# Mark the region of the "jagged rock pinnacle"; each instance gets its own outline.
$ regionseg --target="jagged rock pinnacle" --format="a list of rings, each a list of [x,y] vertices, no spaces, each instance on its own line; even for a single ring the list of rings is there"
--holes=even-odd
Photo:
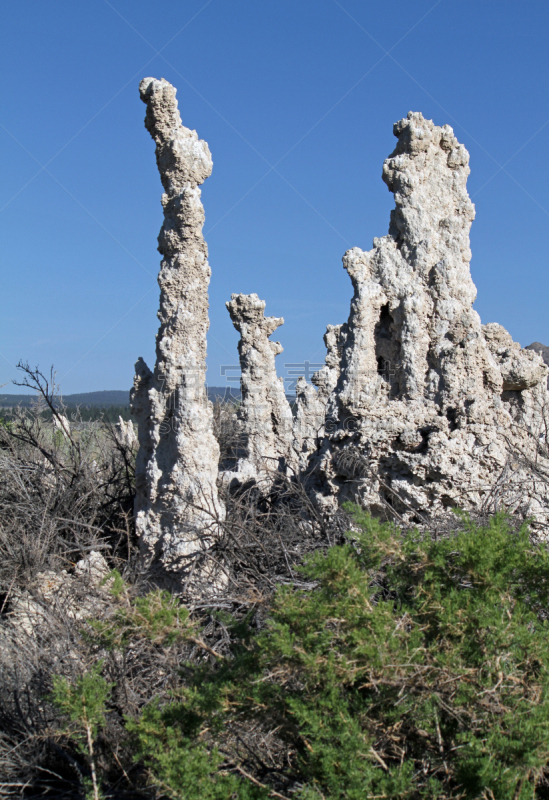
[[[204,553],[215,536],[218,521],[223,518],[224,510],[217,493],[219,448],[213,434],[211,404],[207,398],[205,386],[206,358],[206,335],[209,327],[208,306],[208,287],[211,273],[206,245],[202,233],[204,214],[199,186],[211,173],[212,161],[208,145],[193,132],[182,125],[174,88],[168,81],[145,78],[140,85],[140,97],[147,106],[145,126],[156,143],[156,159],[164,191],[162,198],[164,221],[158,239],[158,248],[163,257],[158,280],[160,287],[159,329],[156,340],[156,363],[153,373],[141,359],[136,363],[136,374],[131,398],[132,410],[138,422],[139,450],[136,469],[136,523],[144,558],[151,572],[157,571],[163,584],[172,581],[175,589],[193,569],[193,559],[201,559],[201,569],[193,573],[201,585],[197,591],[204,591],[217,580],[213,574],[208,577]]]

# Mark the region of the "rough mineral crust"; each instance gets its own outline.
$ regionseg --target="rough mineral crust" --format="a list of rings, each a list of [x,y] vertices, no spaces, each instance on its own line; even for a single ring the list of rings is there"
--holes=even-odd
[[[103,556],[97,551],[92,550],[87,556],[76,563],[73,576],[63,569],[59,572],[48,570],[37,575],[33,581],[32,592],[15,590],[10,594],[7,621],[19,635],[38,636],[48,630],[47,623],[53,612],[64,619],[80,621],[90,617],[100,615],[109,600],[113,581],[109,576],[109,567]],[[0,650],[7,632],[0,624]]]
[[[238,346],[241,370],[241,391],[242,397],[238,415],[242,453],[235,471],[226,473],[225,480],[232,485],[253,481],[267,488],[273,479],[274,473],[286,471],[291,452],[292,436],[292,413],[285,394],[283,379],[276,376],[275,357],[283,351],[281,343],[270,341],[269,337],[284,322],[283,318],[264,317],[265,303],[255,294],[233,294],[230,301],[226,304],[233,324],[241,336]]]
[[[142,359],[138,359],[131,399],[132,412],[138,423],[139,449],[136,468],[136,523],[144,559],[154,576],[155,567],[165,584],[171,576],[176,587],[189,572],[201,575],[202,585],[206,582],[203,565],[197,573],[195,562],[211,544],[224,511],[217,494],[216,483],[218,471],[219,449],[212,428],[213,413],[205,388],[206,335],[209,327],[208,308],[208,288],[211,272],[207,257],[207,247],[202,234],[204,215],[199,186],[211,174],[212,160],[207,143],[182,125],[174,88],[168,81],[145,78],[140,85],[140,97],[147,107],[145,126],[156,143],[156,160],[164,190],[162,197],[164,220],[159,236],[159,250],[163,257],[158,280],[160,287],[159,329],[156,340],[156,363],[153,373]]]
[[[310,456],[317,450],[325,435],[325,428],[326,406],[329,396],[336,386],[339,378],[341,353],[346,334],[347,325],[328,325],[324,337],[327,353],[324,366],[312,376],[312,383],[317,386],[318,392],[303,377],[299,378],[296,387],[296,415],[293,428],[293,445],[294,457],[293,462],[299,474],[305,474],[311,469]]]
[[[539,342],[534,342],[526,347],[525,350],[532,350],[540,354],[545,364],[549,367],[549,347]],[[549,377],[548,379],[548,388],[549,386]]]
[[[477,292],[470,276],[469,231],[475,212],[466,190],[469,156],[449,126],[438,127],[418,113],[412,113],[394,125],[397,147],[383,165],[383,179],[395,197],[388,235],[375,240],[371,252],[351,248],[342,259],[355,290],[347,325],[339,330],[341,362],[324,368],[337,382],[326,403],[324,437],[312,461],[316,465],[319,495],[330,508],[339,500],[352,499],[380,512],[389,505],[408,520],[420,517],[423,510],[436,513],[454,505],[469,508],[485,505],[499,479],[498,502],[536,514],[549,507],[545,489],[533,491],[522,465],[535,452],[546,398],[546,367],[537,353],[521,349],[500,325],[481,326],[480,319],[472,307]]]
[[[131,420],[125,421],[120,415],[115,428],[115,436],[120,445],[131,449],[133,447],[137,444],[137,438],[132,421]]]

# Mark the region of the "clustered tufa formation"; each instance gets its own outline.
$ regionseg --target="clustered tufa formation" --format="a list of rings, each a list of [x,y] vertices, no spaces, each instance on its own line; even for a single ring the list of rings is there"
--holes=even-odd
[[[439,127],[412,111],[393,127],[399,143],[384,164],[382,177],[396,198],[388,235],[375,241],[370,253],[353,247],[342,259],[354,287],[350,316],[344,330],[339,379],[326,404],[326,432],[315,455],[320,494],[334,503],[348,497],[378,512],[387,504],[404,516],[418,520],[417,512],[436,513],[450,507],[481,508],[499,475],[508,474],[508,505],[532,514],[547,511],[547,498],[529,495],[524,474],[512,467],[510,451],[539,428],[546,399],[546,368],[538,354],[520,348],[500,325],[482,325],[472,306],[477,293],[470,274],[469,230],[475,212],[466,190],[469,156],[449,126]]]
[[[485,506],[498,480],[507,506],[542,518],[549,512],[549,498],[530,486],[524,465],[536,448],[545,413],[547,368],[538,352],[522,348],[497,324],[482,325],[472,306],[477,292],[470,276],[469,231],[475,212],[466,190],[469,156],[449,126],[439,127],[413,112],[393,126],[398,145],[383,165],[383,179],[396,199],[387,236],[375,240],[371,252],[351,248],[342,259],[355,290],[347,323],[328,326],[324,339],[327,348],[326,365],[312,378],[316,388],[299,379],[294,417],[274,365],[282,346],[269,338],[284,320],[264,315],[265,303],[255,295],[234,294],[227,306],[240,340],[242,402],[237,415],[242,445],[237,467],[222,477],[230,489],[253,481],[266,491],[279,473],[304,480],[313,499],[328,513],[349,498],[382,515],[388,506],[404,519],[419,521],[424,513],[438,514],[451,507],[474,508]],[[212,415],[204,390],[209,277],[206,245],[202,237],[203,212],[198,185],[212,172],[208,145],[181,125],[173,87],[165,81],[145,79],[139,88],[147,109],[146,125],[157,145],[157,161],[165,191],[163,201],[165,220],[158,242],[162,254],[160,322],[154,375],[138,360],[132,403],[139,425],[137,524],[146,555],[175,571],[197,549],[197,541],[212,534],[212,519],[222,519],[223,510],[216,492],[218,449],[212,433]]]

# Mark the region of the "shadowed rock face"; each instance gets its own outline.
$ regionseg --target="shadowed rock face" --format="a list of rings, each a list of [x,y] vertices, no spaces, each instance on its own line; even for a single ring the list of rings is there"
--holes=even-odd
[[[205,391],[206,335],[209,327],[208,308],[208,288],[211,272],[207,257],[207,247],[202,234],[204,215],[199,186],[212,172],[212,160],[207,143],[182,125],[174,87],[166,81],[146,78],[140,83],[140,97],[147,107],[145,125],[156,144],[156,159],[164,191],[162,198],[164,221],[158,239],[158,248],[163,257],[158,280],[160,287],[159,329],[156,339],[156,363],[153,373],[142,360],[138,359],[131,401],[132,411],[138,423],[139,450],[136,469],[136,508],[137,528],[145,561],[153,572],[157,569],[164,582],[172,580],[176,587],[186,575],[193,561],[216,533],[216,519],[223,517],[223,508],[218,498],[216,484],[220,449],[213,435],[212,408]]]
[[[388,502],[405,515],[457,505],[478,506],[497,476],[507,467],[510,439],[518,437],[519,422],[532,431],[540,419],[540,409],[546,398],[545,379],[548,371],[538,354],[521,349],[500,325],[481,326],[479,315],[471,308],[477,293],[469,271],[469,231],[475,212],[466,190],[469,155],[448,126],[438,127],[418,113],[411,113],[393,127],[398,141],[395,150],[383,165],[383,179],[396,198],[388,235],[375,241],[371,252],[351,248],[342,259],[354,287],[349,319],[342,332],[340,367],[330,367],[337,381],[327,401],[325,434],[315,458],[319,481],[319,494],[328,500],[355,499],[375,510]]]
[[[241,335],[238,347],[241,369],[241,387],[242,399],[238,414],[244,452],[234,472],[227,473],[226,480],[230,483],[244,483],[250,480],[258,481],[265,489],[272,481],[274,471],[286,471],[291,453],[292,431],[292,413],[285,395],[283,379],[276,377],[275,357],[284,350],[279,342],[272,342],[269,337],[284,323],[283,318],[264,317],[265,303],[256,295],[232,294],[231,301],[226,304],[234,326]]]

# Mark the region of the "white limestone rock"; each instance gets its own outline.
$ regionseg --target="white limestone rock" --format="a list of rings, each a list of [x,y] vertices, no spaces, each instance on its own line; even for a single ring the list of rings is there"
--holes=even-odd
[[[145,126],[156,143],[156,160],[164,190],[162,197],[164,220],[159,236],[159,250],[163,257],[158,280],[160,287],[159,329],[156,341],[156,363],[153,373],[140,358],[137,363],[130,405],[138,426],[139,449],[136,468],[136,521],[143,557],[152,577],[157,573],[159,582],[178,590],[192,570],[204,593],[218,585],[219,576],[208,575],[203,556],[215,539],[225,510],[218,497],[216,484],[220,449],[213,434],[213,411],[205,389],[206,355],[206,337],[209,326],[208,307],[208,288],[211,272],[207,257],[207,247],[202,234],[204,215],[199,186],[212,172],[212,160],[207,143],[181,124],[174,86],[162,79],[145,78],[140,85],[140,97],[147,107]],[[202,567],[197,572],[195,561],[202,558]]]
[[[105,579],[110,572],[107,562],[100,552],[92,550],[88,556],[78,561],[75,566],[74,573],[76,577],[86,580],[98,588],[102,586]]]
[[[33,583],[32,592],[15,590],[9,595],[8,606],[9,610],[5,617],[11,628],[21,635],[32,637],[40,635],[42,628],[47,629],[52,612],[67,620],[80,621],[101,615],[108,603],[113,579],[108,577],[110,572],[107,562],[100,552],[92,550],[88,555],[76,563],[73,575],[64,570],[59,571],[47,570],[37,575]],[[0,628],[0,647],[3,633]]]
[[[138,441],[132,420],[125,421],[120,415],[115,428],[115,436],[120,444],[131,449],[137,445]]]
[[[238,419],[241,433],[243,453],[234,471],[225,474],[224,479],[230,485],[241,484],[253,480],[267,489],[276,471],[285,472],[289,462],[292,440],[292,414],[285,392],[283,379],[276,376],[275,358],[283,349],[280,343],[270,341],[269,337],[285,321],[281,318],[264,316],[265,304],[256,294],[233,294],[227,305],[233,324],[241,336],[238,347],[241,369],[241,403],[238,410]]]
[[[296,386],[296,413],[292,432],[293,436],[292,447],[294,456],[293,463],[298,474],[303,474],[307,472],[310,466],[310,455],[317,450],[323,433],[325,405],[313,385],[307,383],[304,377],[299,377]]]
[[[519,344],[513,341],[511,335],[500,325],[495,322],[482,326],[484,338],[499,367],[501,374],[503,391],[520,391],[532,388],[542,383],[546,376],[547,370],[544,362],[540,360],[537,353],[526,348],[521,349]]]
[[[383,179],[396,197],[387,237],[376,239],[369,253],[353,247],[342,259],[355,289],[349,319],[344,331],[337,382],[326,404],[325,436],[313,458],[318,478],[318,497],[330,508],[339,500],[352,499],[378,511],[388,504],[409,520],[425,510],[435,514],[450,506],[482,507],[498,476],[505,473],[517,447],[538,447],[536,438],[546,400],[546,368],[539,354],[521,349],[500,325],[483,326],[472,306],[477,292],[470,276],[469,230],[475,212],[466,190],[469,155],[448,126],[438,127],[418,113],[411,113],[393,127],[398,144],[383,166]],[[527,474],[517,469],[501,495],[512,506],[547,512],[546,500],[525,484]]]
[[[524,348],[527,350],[531,350],[536,352],[540,354],[545,364],[549,367],[549,347],[539,342],[534,342]],[[548,379],[548,387],[549,385],[549,377]]]
[[[71,428],[70,423],[68,419],[65,415],[59,414],[53,414],[52,419],[53,426],[55,431],[59,431],[65,436],[70,438]]]
[[[296,387],[296,415],[293,428],[293,437],[294,465],[298,474],[304,474],[311,470],[310,457],[318,448],[325,434],[326,403],[331,393],[337,384],[339,376],[341,354],[346,335],[346,325],[328,325],[324,337],[327,353],[324,366],[312,376],[312,383],[317,386],[318,391],[312,386],[306,383],[305,378],[299,378]]]

